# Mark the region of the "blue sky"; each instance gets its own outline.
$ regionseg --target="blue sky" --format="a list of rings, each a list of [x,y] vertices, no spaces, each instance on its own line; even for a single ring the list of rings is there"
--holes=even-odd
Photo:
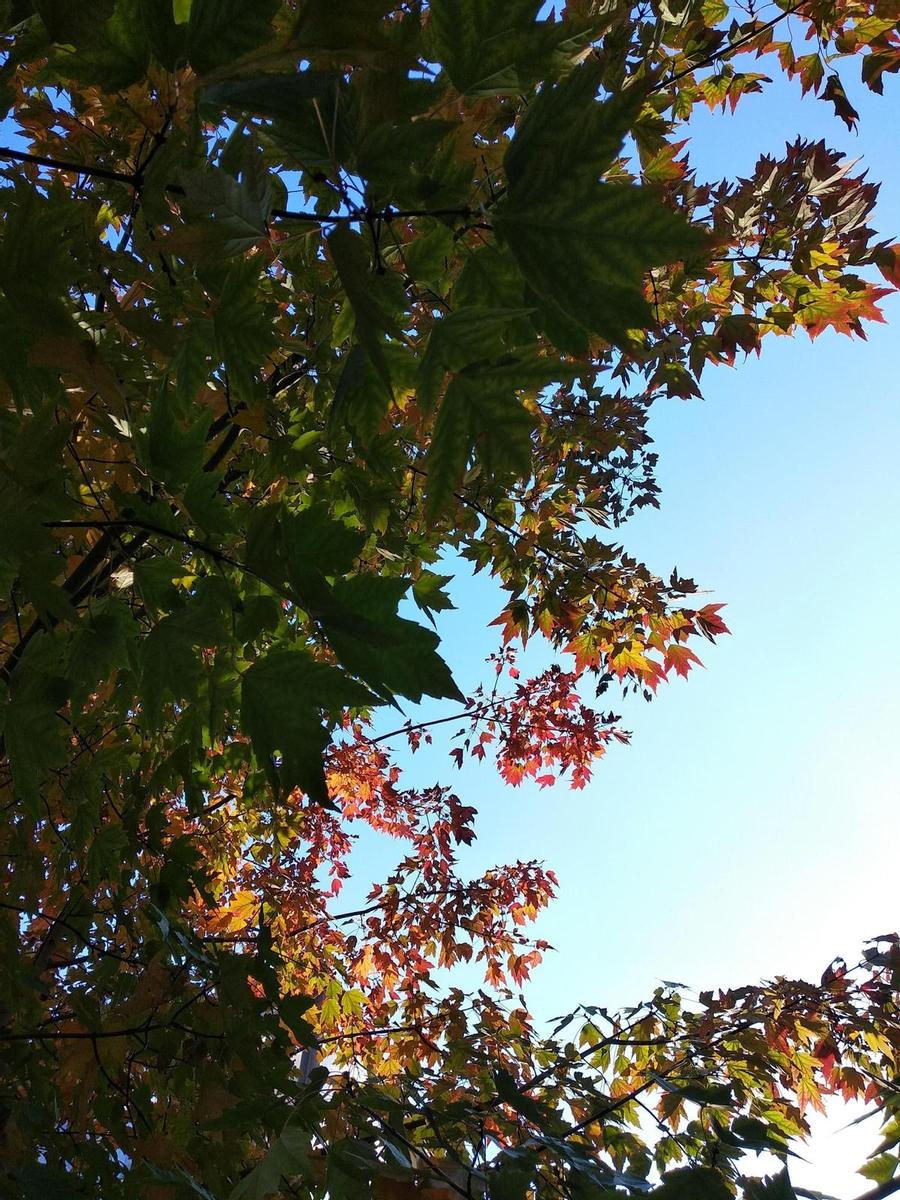
[[[632,702],[623,709],[633,744],[612,749],[585,792],[504,788],[489,769],[474,765],[451,777],[461,796],[479,809],[478,840],[463,861],[471,872],[511,859],[540,857],[560,875],[560,895],[537,928],[555,947],[526,990],[540,1017],[570,1010],[579,1002],[619,1005],[639,1001],[663,978],[681,980],[698,989],[784,974],[817,977],[834,954],[856,962],[863,940],[897,926],[895,816],[900,785],[899,646],[894,623],[900,579],[897,346],[900,305],[894,297],[886,305],[888,325],[869,325],[867,342],[831,335],[770,340],[760,357],[707,372],[704,401],[661,402],[652,419],[662,490],[660,511],[646,510],[621,533],[626,545],[662,574],[676,566],[723,600],[732,636],[703,652],[705,668],[663,687],[654,703]],[[779,153],[794,136],[823,137],[883,181],[875,226],[883,236],[900,241],[900,170],[895,136],[900,123],[900,85],[891,78],[882,97],[847,88],[862,116],[858,135],[850,134],[821,100],[801,99],[799,85],[785,84],[744,100],[734,116],[702,113],[693,121],[691,156],[702,177],[747,174],[762,151]],[[475,682],[494,641],[477,617],[493,617],[498,602],[489,581],[458,576],[452,593],[460,609],[440,621],[446,654],[464,686]],[[795,1183],[851,1198],[865,1189],[852,1169],[877,1132],[870,1125],[835,1133],[853,1114],[843,1110],[822,1126],[805,1164],[793,1168]],[[423,784],[448,775],[441,753],[417,756],[409,767]]]
[[[895,924],[890,829],[898,788],[897,687],[900,647],[891,627],[900,568],[896,523],[900,488],[894,454],[900,428],[895,346],[900,303],[886,301],[887,325],[868,324],[868,342],[834,335],[770,339],[761,357],[706,371],[704,401],[662,400],[652,416],[662,490],[660,510],[645,510],[620,531],[625,545],[663,575],[676,565],[722,601],[733,636],[701,650],[705,668],[661,688],[656,701],[617,704],[634,736],[631,746],[612,749],[585,792],[502,787],[489,768],[473,765],[454,775],[461,795],[479,807],[479,842],[466,861],[472,870],[511,857],[543,857],[560,875],[562,895],[540,926],[558,948],[531,987],[535,1007],[556,1012],[570,1000],[636,1000],[664,976],[703,986],[783,972],[817,972],[836,952],[852,957],[864,938]],[[748,172],[762,151],[778,152],[797,134],[825,137],[884,181],[877,216],[878,231],[900,238],[900,176],[891,125],[900,118],[900,89],[890,80],[886,97],[853,96],[863,113],[859,136],[832,119],[829,107],[786,85],[745,101],[734,117],[701,113],[694,122],[691,155],[702,176]],[[464,689],[484,677],[483,659],[495,646],[496,632],[486,627],[499,606],[499,594],[485,577],[469,578],[462,564],[451,589],[459,610],[440,619],[444,651]],[[447,773],[439,750],[413,758],[409,768],[422,782]]]

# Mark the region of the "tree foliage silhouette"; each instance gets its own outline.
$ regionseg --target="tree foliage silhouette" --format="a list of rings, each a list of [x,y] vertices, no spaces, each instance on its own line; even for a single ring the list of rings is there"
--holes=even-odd
[[[755,66],[775,67],[856,123],[842,79],[851,70],[876,92],[900,66],[897,12],[892,0],[810,0],[764,7],[716,0],[572,0],[558,18],[531,0],[98,0],[4,0],[1,83],[7,145],[0,150],[0,676],[3,753],[0,1195],[123,1198],[322,1196],[586,1197],[649,1191],[660,1198],[793,1197],[787,1173],[755,1180],[749,1155],[766,1149],[782,1157],[826,1092],[878,1102],[887,1121],[882,1152],[865,1168],[879,1197],[897,1189],[897,938],[877,939],[856,969],[835,962],[817,985],[783,980],[687,1000],[673,984],[625,1014],[579,1008],[549,1037],[535,1030],[518,989],[547,948],[527,931],[557,882],[543,863],[519,861],[467,879],[456,855],[474,836],[475,811],[443,784],[407,786],[395,748],[417,749],[453,721],[452,758],[486,758],[507,782],[586,784],[609,742],[628,738],[600,698],[612,687],[646,693],[697,663],[696,644],[727,632],[718,605],[699,603],[693,580],[659,577],[612,539],[625,517],[658,499],[646,414],[658,396],[698,396],[702,370],[799,329],[860,335],[900,276],[897,251],[868,227],[878,188],[826,144],[796,141],[741,180],[705,183],[691,169],[682,132],[696,105],[728,110],[770,82]],[[440,616],[453,592],[441,564],[456,555],[491,573],[505,598],[485,684],[463,696],[440,652]],[[336,904],[359,828],[397,842],[398,867],[351,912]],[[533,636],[556,654],[539,676],[520,679],[516,652]],[[442,972],[470,960],[484,968],[484,988],[464,996]],[[393,722],[386,710],[426,698],[441,703]]]

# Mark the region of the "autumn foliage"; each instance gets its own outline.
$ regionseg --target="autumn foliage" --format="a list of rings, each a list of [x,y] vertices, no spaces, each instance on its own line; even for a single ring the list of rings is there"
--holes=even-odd
[[[628,742],[611,696],[655,691],[698,665],[700,647],[727,633],[721,607],[676,573],[665,579],[630,555],[616,531],[638,508],[659,503],[647,416],[658,398],[699,396],[704,368],[760,351],[766,338],[828,330],[859,337],[900,280],[900,251],[869,227],[878,185],[829,145],[793,140],[742,180],[703,181],[689,162],[689,119],[699,105],[728,112],[780,76],[854,127],[853,86],[885,91],[900,68],[900,17],[892,0],[816,0],[760,5],[711,0],[575,0],[549,15],[532,0],[99,0],[8,0],[0,5],[5,146],[0,149],[0,805],[0,1196],[236,1200],[271,1196],[565,1198],[650,1192],[661,1200],[793,1197],[788,1172],[757,1180],[752,1155],[767,1149],[782,1159],[827,1095],[873,1102],[886,1118],[883,1151],[866,1169],[879,1197],[898,1189],[898,938],[877,938],[854,968],[837,961],[816,984],[782,980],[686,999],[673,984],[623,1015],[585,1006],[551,1033],[535,1027],[520,990],[546,948],[530,927],[557,889],[551,863],[502,862],[472,879],[460,864],[478,815],[452,788],[456,766],[479,759],[506,784],[586,786],[610,744]],[[439,646],[459,560],[492,575],[503,601],[493,619],[498,642],[481,684],[464,696]],[[344,902],[358,837],[389,846],[396,865],[356,903]],[[410,752],[437,764],[433,787],[405,781]],[[465,995],[446,971],[460,964],[484,984]],[[524,670],[534,640],[550,665]]]

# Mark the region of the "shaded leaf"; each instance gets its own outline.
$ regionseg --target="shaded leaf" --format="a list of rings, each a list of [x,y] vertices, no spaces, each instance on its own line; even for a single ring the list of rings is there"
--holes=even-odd
[[[363,238],[346,226],[340,226],[329,236],[328,245],[342,284],[346,292],[356,318],[356,335],[369,356],[389,394],[392,389],[390,371],[384,348],[383,334],[389,334],[402,339],[402,331],[380,299],[377,277],[373,275]]]
[[[279,649],[271,652],[243,674],[241,696],[241,719],[259,761],[266,766],[275,789],[280,793],[299,786],[317,803],[328,804],[322,755],[331,738],[322,717],[323,712],[335,718],[343,708],[366,706],[376,701],[372,693],[341,670],[317,661],[307,651]]]

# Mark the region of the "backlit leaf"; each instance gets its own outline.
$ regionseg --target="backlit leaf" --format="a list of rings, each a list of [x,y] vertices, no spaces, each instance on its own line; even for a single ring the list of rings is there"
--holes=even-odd
[[[316,803],[328,804],[322,755],[331,737],[322,714],[335,718],[344,707],[366,706],[375,700],[370,691],[338,669],[316,661],[306,650],[274,650],[244,673],[242,681],[241,704],[242,725],[250,738],[257,758],[266,767],[279,791],[286,792],[299,785]]]

